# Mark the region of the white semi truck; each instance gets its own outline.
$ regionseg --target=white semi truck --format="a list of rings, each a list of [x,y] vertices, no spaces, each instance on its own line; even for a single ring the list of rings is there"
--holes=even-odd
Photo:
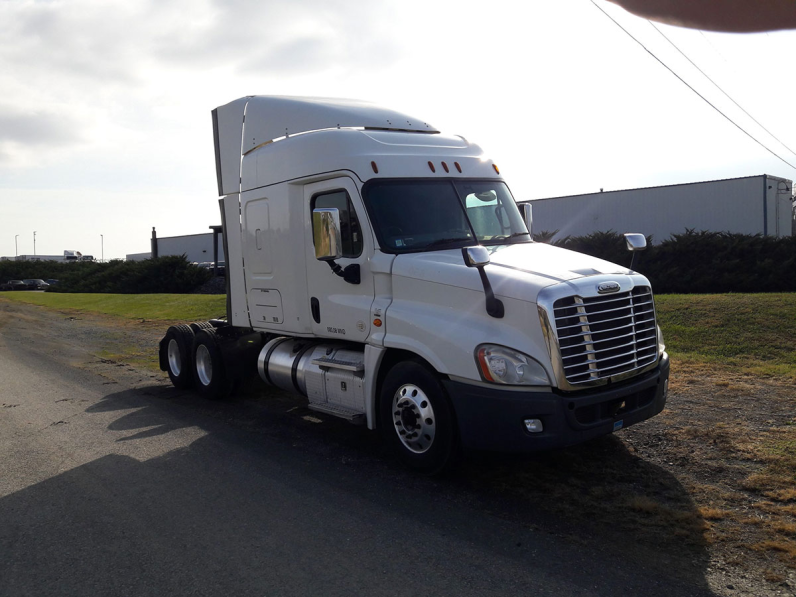
[[[178,388],[193,387],[207,397],[227,396],[237,382],[256,369],[264,383],[307,397],[309,408],[379,429],[407,465],[430,473],[447,467],[463,450],[533,451],[576,444],[652,417],[665,407],[670,364],[657,323],[651,285],[643,275],[608,262],[531,240],[529,209],[520,211],[496,165],[477,146],[461,137],[444,135],[422,120],[360,101],[251,95],[212,110],[216,161],[226,260],[227,318],[171,327],[160,344],[160,365]],[[643,237],[627,235],[630,250],[643,248]]]

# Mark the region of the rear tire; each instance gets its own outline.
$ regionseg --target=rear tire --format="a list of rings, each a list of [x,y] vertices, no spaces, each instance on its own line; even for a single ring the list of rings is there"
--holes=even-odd
[[[425,366],[415,361],[407,361],[396,364],[388,373],[383,382],[380,397],[379,423],[384,438],[404,464],[413,469],[428,474],[435,474],[452,467],[458,461],[459,443],[454,414],[444,390],[435,373]]]
[[[221,399],[227,397],[232,392],[232,384],[227,372],[220,343],[220,339],[215,329],[205,329],[200,331],[195,335],[193,345],[193,368],[194,386],[201,395],[210,399]]]
[[[167,373],[174,387],[181,389],[187,389],[193,386],[192,364],[192,346],[194,338],[194,332],[190,327],[184,324],[179,324],[169,328],[164,339],[165,361]]]

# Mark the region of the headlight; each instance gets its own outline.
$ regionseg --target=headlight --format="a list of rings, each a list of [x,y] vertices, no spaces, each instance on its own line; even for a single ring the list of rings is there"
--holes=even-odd
[[[660,356],[664,353],[666,347],[664,341],[662,331],[659,325],[656,325],[657,330],[658,346],[658,350]]]
[[[527,355],[502,346],[490,344],[484,344],[477,347],[475,354],[478,367],[483,380],[489,382],[508,385],[524,385],[549,386],[550,382],[546,372],[540,363]]]

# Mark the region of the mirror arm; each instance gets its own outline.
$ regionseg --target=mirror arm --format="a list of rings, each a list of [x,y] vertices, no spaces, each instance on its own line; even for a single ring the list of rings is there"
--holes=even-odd
[[[326,262],[328,263],[333,273],[340,277],[342,277],[347,283],[357,285],[361,283],[360,268],[360,264],[351,264],[343,268],[333,260],[327,260]]]
[[[485,271],[484,266],[477,267],[483,285],[486,298],[486,310],[489,315],[496,318],[504,318],[504,306],[502,302],[495,297],[494,293]]]

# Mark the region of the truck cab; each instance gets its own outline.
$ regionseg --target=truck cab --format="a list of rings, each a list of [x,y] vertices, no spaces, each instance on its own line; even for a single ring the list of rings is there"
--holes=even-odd
[[[227,265],[227,319],[166,336],[161,344],[161,366],[174,379],[209,395],[228,393],[243,362],[253,361],[265,383],[306,396],[310,408],[379,429],[407,465],[432,473],[447,466],[464,450],[532,451],[572,445],[657,415],[666,404],[669,364],[658,327],[650,281],[628,268],[531,240],[529,216],[521,212],[498,168],[479,147],[462,137],[443,134],[422,120],[360,101],[250,95],[213,110],[217,172]],[[174,375],[173,364],[193,375]]]

